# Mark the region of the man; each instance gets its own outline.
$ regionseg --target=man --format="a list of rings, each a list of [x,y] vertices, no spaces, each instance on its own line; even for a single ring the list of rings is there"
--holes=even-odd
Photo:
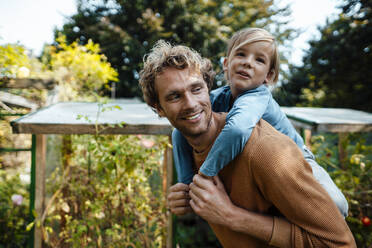
[[[345,221],[325,190],[315,181],[310,167],[304,159],[301,152],[289,138],[279,133],[262,119],[254,129],[251,136],[242,153],[223,169],[213,181],[196,174],[190,186],[180,183],[173,185],[168,196],[168,202],[172,213],[180,215],[193,211],[208,221],[221,243],[225,247],[356,247],[353,237]],[[209,91],[213,81],[213,71],[209,60],[201,58],[199,54],[184,46],[172,46],[160,40],[146,57],[143,69],[140,74],[140,82],[145,100],[160,116],[168,118],[172,125],[178,129],[192,146],[196,169],[199,168],[224,125],[226,114],[212,112],[209,97]]]

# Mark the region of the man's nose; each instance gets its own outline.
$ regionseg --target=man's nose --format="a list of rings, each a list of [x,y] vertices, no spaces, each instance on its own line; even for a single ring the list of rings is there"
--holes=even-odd
[[[184,107],[187,108],[194,108],[197,104],[196,97],[191,93],[186,93],[184,99]]]

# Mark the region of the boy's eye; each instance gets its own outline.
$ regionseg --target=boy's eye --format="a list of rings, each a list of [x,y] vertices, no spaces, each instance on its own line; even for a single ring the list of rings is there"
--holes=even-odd
[[[265,63],[265,59],[261,58],[257,58],[257,61],[261,63]]]
[[[240,56],[244,57],[246,55],[242,52],[238,52],[237,51],[236,56]]]

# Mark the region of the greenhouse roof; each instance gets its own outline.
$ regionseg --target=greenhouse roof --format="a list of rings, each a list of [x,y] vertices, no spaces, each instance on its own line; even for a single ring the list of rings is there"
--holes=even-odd
[[[96,134],[97,129],[100,134],[162,134],[167,135],[171,134],[172,128],[166,118],[161,118],[145,104],[137,101],[128,101],[122,100],[105,104],[82,102],[62,102],[45,107],[22,117],[12,122],[13,132],[18,133],[47,134]]]
[[[119,100],[105,104],[82,102],[61,102],[38,110],[22,117],[12,122],[13,131],[15,133],[50,134],[95,134],[97,130],[102,134],[156,134],[171,135],[172,127],[166,118],[161,118],[146,105],[138,100]],[[368,132],[372,131],[372,114],[365,112],[349,109],[331,108],[289,107],[281,107],[296,128],[305,128],[313,131],[332,132]]]
[[[281,107],[281,108],[296,127],[312,129],[313,131],[324,132],[372,132],[372,114],[366,112],[349,109],[337,108],[324,108],[302,107]]]

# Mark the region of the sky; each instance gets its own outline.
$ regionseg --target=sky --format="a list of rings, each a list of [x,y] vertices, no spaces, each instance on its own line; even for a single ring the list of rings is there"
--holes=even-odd
[[[67,20],[68,17],[76,13],[76,4],[75,0],[0,0],[0,44],[11,43],[19,43],[27,48],[32,50],[35,55],[40,55],[44,43],[51,43],[54,37],[54,33],[53,31],[55,27],[62,27]]]
[[[34,55],[38,56],[41,52],[42,48],[45,43],[51,43],[53,40],[53,31],[56,27],[61,28],[64,23],[68,21],[68,17],[76,13],[76,4],[75,0],[0,0],[0,45],[8,43],[18,43],[31,50]],[[309,48],[307,41],[312,38],[320,36],[317,30],[317,26],[325,24],[327,18],[335,18],[340,11],[335,7],[339,4],[339,0],[280,0],[282,4],[290,3],[292,11],[292,21],[289,26],[302,29],[304,32],[293,41],[293,50],[291,58],[289,58],[290,62],[299,65],[304,51]]]

